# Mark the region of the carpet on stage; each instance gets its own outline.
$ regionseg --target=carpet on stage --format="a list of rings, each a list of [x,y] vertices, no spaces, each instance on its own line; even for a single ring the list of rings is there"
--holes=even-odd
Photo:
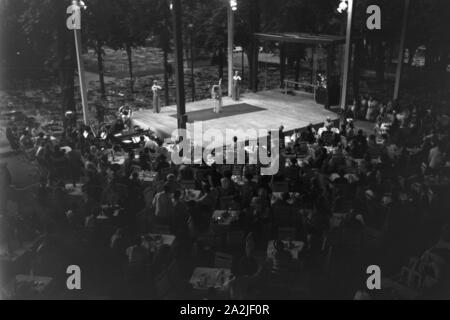
[[[262,111],[267,109],[263,108],[244,103],[228,106],[224,106],[219,114],[213,112],[213,108],[194,111],[186,113],[188,119],[188,123],[193,123],[199,121],[205,121],[227,117],[232,116]],[[176,118],[178,118],[176,114],[170,116]]]

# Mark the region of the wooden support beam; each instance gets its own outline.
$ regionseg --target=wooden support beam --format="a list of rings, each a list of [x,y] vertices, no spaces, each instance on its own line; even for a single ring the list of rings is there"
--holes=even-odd
[[[397,65],[395,81],[394,94],[392,99],[397,100],[399,96],[401,77],[403,65],[405,46],[405,42],[408,23],[409,10],[410,6],[410,0],[405,0],[405,4],[404,8],[403,17],[402,29],[401,34],[399,50]]]
[[[185,117],[186,112],[185,103],[184,77],[183,54],[182,30],[181,17],[181,0],[173,0],[172,4],[173,4],[172,12],[173,18],[173,33],[175,44],[175,66],[176,88],[177,107],[178,129],[186,129],[186,121]]]

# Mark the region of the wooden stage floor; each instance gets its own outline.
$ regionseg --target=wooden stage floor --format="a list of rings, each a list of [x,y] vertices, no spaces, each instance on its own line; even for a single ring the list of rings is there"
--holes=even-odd
[[[304,92],[296,92],[296,96],[286,95],[279,90],[271,90],[254,93],[245,93],[239,102],[234,101],[230,98],[224,97],[223,101],[224,109],[231,105],[244,103],[265,109],[265,110],[229,116],[203,121],[202,125],[204,131],[211,129],[220,129],[224,135],[226,129],[235,130],[261,129],[272,130],[277,130],[282,124],[287,132],[304,128],[311,123],[316,126],[322,124],[329,116],[333,121],[340,118],[337,114],[326,109],[321,105],[316,104],[312,95]],[[155,132],[156,135],[164,139],[170,137],[177,128],[177,119],[172,115],[176,114],[176,106],[163,107],[161,113],[155,114],[152,109],[135,111],[133,115],[133,124],[137,125],[144,129],[149,129]],[[186,103],[186,112],[189,112],[213,108],[212,99]],[[192,132],[194,124],[187,123],[188,132]]]

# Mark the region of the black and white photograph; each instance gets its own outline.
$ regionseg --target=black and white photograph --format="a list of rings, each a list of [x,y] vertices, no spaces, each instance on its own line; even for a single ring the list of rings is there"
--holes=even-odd
[[[151,302],[171,319],[219,319],[239,316],[261,318],[275,317],[285,302],[305,300],[450,300],[450,0],[0,0],[0,300],[174,300],[172,307]]]

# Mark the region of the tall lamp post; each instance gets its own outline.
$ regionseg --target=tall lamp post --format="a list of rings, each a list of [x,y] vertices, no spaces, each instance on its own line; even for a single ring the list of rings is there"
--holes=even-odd
[[[397,100],[399,96],[401,76],[403,67],[404,59],[405,43],[406,33],[408,25],[408,19],[410,4],[410,0],[405,0],[405,2],[403,16],[402,28],[400,42],[398,58],[396,73],[395,82],[394,93],[393,100]]]
[[[186,129],[186,114],[185,101],[184,78],[183,55],[182,33],[181,14],[181,0],[171,0],[170,4],[170,8],[172,12],[173,20],[173,31],[175,46],[175,65],[176,87],[177,106],[178,126],[179,129]]]
[[[227,5],[228,27],[228,96],[231,97],[233,88],[233,58],[234,36],[234,13],[237,9],[237,0],[229,0],[229,5]]]
[[[194,103],[195,99],[195,84],[194,65],[194,55],[193,36],[193,32],[194,26],[193,24],[189,24],[188,27],[190,31],[190,44],[191,64],[191,78],[192,100]]]
[[[352,16],[353,17],[353,0],[339,0],[341,1],[337,10],[340,14],[347,10],[347,20],[346,37],[344,57],[344,66],[342,87],[341,98],[341,104],[340,106],[341,110],[346,111],[347,109],[347,101],[348,83],[350,64],[351,42]]]
[[[66,21],[66,25],[69,30],[73,30],[74,32],[75,43],[77,60],[78,70],[78,74],[80,85],[81,101],[82,99],[83,119],[85,126],[88,122],[87,117],[87,85],[85,79],[84,65],[82,59],[81,24],[81,8],[85,9],[87,8],[83,1],[75,0],[71,2],[73,4],[66,9],[66,14],[70,14]]]

